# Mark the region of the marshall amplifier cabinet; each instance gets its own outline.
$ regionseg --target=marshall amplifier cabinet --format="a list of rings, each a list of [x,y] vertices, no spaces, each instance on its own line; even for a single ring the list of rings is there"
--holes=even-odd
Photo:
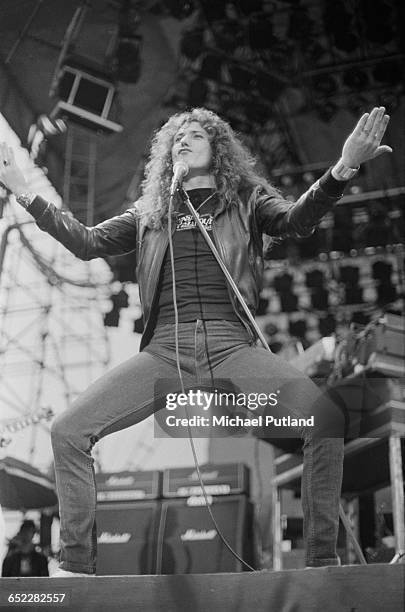
[[[201,498],[167,500],[162,502],[157,551],[156,574],[178,574],[232,572],[239,572],[246,569],[241,562],[236,559],[221,540],[213,524],[205,504]],[[214,516],[225,538],[238,555],[247,562],[254,565],[253,556],[253,515],[252,506],[244,495],[232,496],[212,497],[211,508]]]
[[[208,495],[215,495],[244,494],[249,496],[249,470],[247,466],[241,463],[232,463],[228,464],[205,464],[200,467],[200,471],[205,488]],[[163,472],[163,498],[169,498],[199,496],[203,494],[196,469],[192,467],[180,468],[168,469]]]
[[[148,501],[144,502],[106,503],[98,505],[96,515],[98,551],[97,558],[97,575],[117,575],[150,574],[155,573],[155,568],[157,537],[157,530],[159,523],[159,517],[160,505],[158,501]]]
[[[360,364],[366,364],[367,369],[379,372],[387,376],[396,377],[401,377],[405,376],[405,318],[391,313],[386,313],[375,326],[371,327],[368,332],[359,344],[357,358]]]
[[[139,500],[156,499],[161,497],[161,472],[155,470],[151,471],[131,471],[115,472],[111,473],[103,472],[96,474],[97,492],[97,502],[125,502]]]

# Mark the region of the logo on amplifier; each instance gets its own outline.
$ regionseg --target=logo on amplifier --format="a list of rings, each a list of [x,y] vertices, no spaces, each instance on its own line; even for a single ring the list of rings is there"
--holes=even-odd
[[[131,533],[118,533],[102,532],[98,538],[97,541],[102,544],[121,544],[129,542],[131,538]]]
[[[207,479],[214,479],[218,478],[219,474],[218,470],[213,470],[215,471],[207,472],[201,472],[201,477]],[[197,471],[196,470],[189,474],[188,479],[193,480],[199,480],[199,476]]]
[[[127,476],[121,477],[114,475],[106,479],[105,484],[111,486],[129,486],[133,485],[135,481],[133,476]]]
[[[180,536],[182,541],[210,540],[212,540],[216,537],[217,533],[216,529],[206,530],[187,529],[185,533]]]

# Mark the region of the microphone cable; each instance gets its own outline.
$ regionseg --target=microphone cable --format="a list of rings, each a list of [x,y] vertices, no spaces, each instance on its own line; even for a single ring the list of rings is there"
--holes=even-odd
[[[187,417],[187,429],[195,466],[203,495],[208,512],[217,532],[222,542],[235,558],[246,567],[250,571],[254,572],[259,571],[254,568],[241,557],[237,553],[228,542],[222,532],[214,516],[209,502],[208,497],[202,477],[201,472],[189,421],[189,414],[187,405],[184,406]],[[172,276],[172,284],[173,300],[175,319],[175,340],[176,364],[182,393],[185,395],[185,391],[183,377],[181,371],[179,353],[178,324],[179,326],[176,287],[172,230],[173,195],[171,195],[169,200],[168,215],[168,227],[169,247]]]

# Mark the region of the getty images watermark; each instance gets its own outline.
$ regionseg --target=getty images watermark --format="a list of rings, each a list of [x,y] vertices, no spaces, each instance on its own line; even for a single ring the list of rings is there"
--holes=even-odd
[[[305,418],[287,414],[285,410],[278,410],[281,392],[279,389],[271,393],[251,393],[222,391],[218,389],[203,390],[199,389],[189,389],[184,392],[169,392],[164,395],[162,408],[155,415],[156,422],[166,435],[177,437],[188,436],[189,428],[193,428],[193,434],[200,437],[241,435],[253,430],[267,432],[266,435],[279,435],[281,428],[283,436],[296,437],[298,431],[305,427],[314,427],[316,418],[312,415]]]

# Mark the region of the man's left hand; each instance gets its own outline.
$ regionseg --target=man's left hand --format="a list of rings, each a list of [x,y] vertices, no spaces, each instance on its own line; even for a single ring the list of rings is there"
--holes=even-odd
[[[341,158],[344,164],[351,168],[355,168],[365,161],[372,159],[386,152],[392,152],[392,148],[386,145],[380,145],[389,121],[389,115],[385,115],[385,107],[374,107],[370,113],[366,113],[361,117],[353,131],[349,136],[344,144]]]

